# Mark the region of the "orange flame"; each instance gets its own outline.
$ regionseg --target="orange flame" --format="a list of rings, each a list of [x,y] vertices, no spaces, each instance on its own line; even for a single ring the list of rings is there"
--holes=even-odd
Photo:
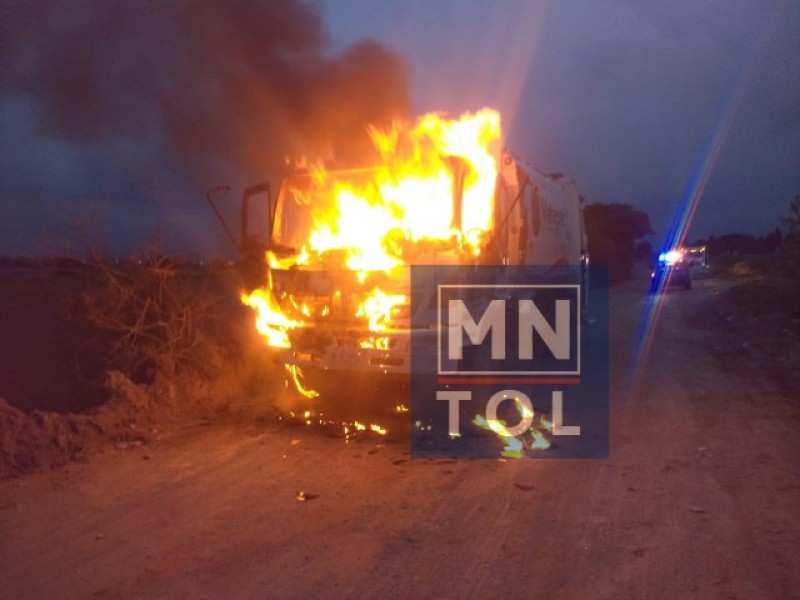
[[[303,325],[302,323],[288,318],[284,315],[274,301],[271,290],[258,289],[249,294],[242,294],[241,299],[244,304],[257,310],[256,327],[260,334],[265,337],[269,346],[281,348],[290,348],[291,344],[286,330]]]
[[[377,332],[385,330],[390,319],[393,308],[407,302],[407,296],[400,294],[393,295],[384,293],[378,288],[374,288],[363,302],[359,305],[356,315],[366,317],[371,331]]]
[[[498,169],[496,156],[501,133],[500,114],[490,108],[452,120],[437,114],[425,115],[409,128],[396,123],[388,132],[372,128],[370,133],[382,159],[379,167],[349,171],[349,177],[320,168],[311,171],[306,188],[292,189],[297,205],[308,213],[306,231],[290,256],[268,253],[267,260],[271,269],[324,268],[332,261],[355,273],[358,281],[364,284],[370,273],[381,272],[396,280],[396,290],[390,291],[374,286],[362,292],[351,316],[365,320],[370,331],[381,332],[388,328],[395,309],[409,301],[405,294],[395,292],[404,288],[406,272],[401,267],[415,261],[424,261],[433,248],[444,249],[458,261],[458,254],[477,255],[481,241],[493,226],[494,210],[493,201]],[[269,290],[257,290],[241,300],[258,311],[257,328],[271,347],[290,348],[289,330],[302,326],[312,313],[308,306],[300,304],[287,317]],[[461,190],[460,202],[454,202],[455,190]],[[279,235],[289,236],[294,232],[279,231]],[[419,246],[425,240],[432,244]]]

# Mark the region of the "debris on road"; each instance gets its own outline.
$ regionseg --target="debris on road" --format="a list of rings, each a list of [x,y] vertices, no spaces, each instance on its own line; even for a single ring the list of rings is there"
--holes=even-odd
[[[122,434],[115,437],[115,448],[123,450],[142,447],[147,442],[143,437],[136,435]]]
[[[538,488],[534,487],[536,486],[517,483],[513,483],[514,487],[515,487],[520,490],[525,491],[534,491]]]

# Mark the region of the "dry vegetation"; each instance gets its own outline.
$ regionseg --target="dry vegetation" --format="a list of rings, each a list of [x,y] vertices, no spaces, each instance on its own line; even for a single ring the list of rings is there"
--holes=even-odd
[[[105,332],[109,338],[110,365],[136,381],[151,383],[160,378],[171,378],[186,373],[210,379],[220,371],[226,350],[221,341],[229,324],[222,317],[220,306],[226,299],[210,288],[211,282],[209,272],[181,272],[175,259],[162,253],[157,246],[151,246],[137,252],[130,261],[121,264],[94,259],[96,284],[83,290],[75,299],[75,309],[99,331]]]
[[[50,264],[3,270],[4,291],[1,297],[5,338],[1,347],[6,367],[0,375],[0,479],[80,459],[105,446],[130,447],[146,445],[154,436],[236,411],[269,411],[275,372],[253,330],[249,313],[238,301],[238,278],[232,269],[212,269],[187,264],[161,253],[156,246],[148,246],[126,261],[112,262],[97,258],[69,270]]]

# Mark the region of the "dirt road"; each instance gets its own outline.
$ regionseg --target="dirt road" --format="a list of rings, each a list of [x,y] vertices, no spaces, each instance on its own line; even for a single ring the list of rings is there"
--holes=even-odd
[[[0,594],[5,598],[265,598],[321,597],[444,598],[797,598],[800,587],[800,400],[773,383],[760,367],[758,355],[709,306],[719,282],[698,281],[693,291],[666,293],[650,349],[636,366],[630,357],[644,298],[643,285],[635,284],[612,293],[612,443],[610,459],[570,461],[409,461],[405,443],[332,440],[311,429],[254,423],[206,426],[143,448],[105,453],[82,465],[0,484]],[[317,496],[302,503],[295,498],[298,490]]]

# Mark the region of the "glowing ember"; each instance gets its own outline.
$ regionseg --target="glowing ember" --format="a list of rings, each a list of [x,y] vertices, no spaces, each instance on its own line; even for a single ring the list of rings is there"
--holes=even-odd
[[[532,449],[546,449],[550,448],[550,443],[544,436],[541,432],[531,428],[531,433],[533,440],[529,447]]]
[[[345,440],[349,441],[350,437],[362,432],[366,435],[376,434],[383,436],[387,435],[389,430],[378,424],[373,423],[369,424],[365,424],[359,421],[345,422],[339,422],[328,419],[324,417],[323,413],[317,413],[312,410],[306,410],[302,412],[290,411],[283,416],[279,416],[279,420],[283,420],[284,416],[309,426],[319,426],[329,428],[341,428],[341,432],[344,436]],[[291,445],[296,445],[300,443],[300,440],[291,440]]]
[[[501,420],[487,420],[478,414],[473,421],[474,424],[482,428],[493,432],[504,441],[505,445],[501,452],[501,456],[508,458],[522,458],[525,446],[523,441],[517,437],[507,435],[506,423]]]
[[[526,441],[524,436],[510,436],[505,421],[499,419],[495,420],[488,420],[477,414],[472,423],[483,429],[491,431],[497,435],[505,444],[500,456],[507,458],[524,458],[526,448],[530,450],[545,450],[551,447],[551,443],[540,430],[530,427],[530,440]],[[515,399],[515,407],[522,418],[533,418],[533,412],[517,399]],[[549,432],[553,426],[543,415],[540,419],[540,425]]]

